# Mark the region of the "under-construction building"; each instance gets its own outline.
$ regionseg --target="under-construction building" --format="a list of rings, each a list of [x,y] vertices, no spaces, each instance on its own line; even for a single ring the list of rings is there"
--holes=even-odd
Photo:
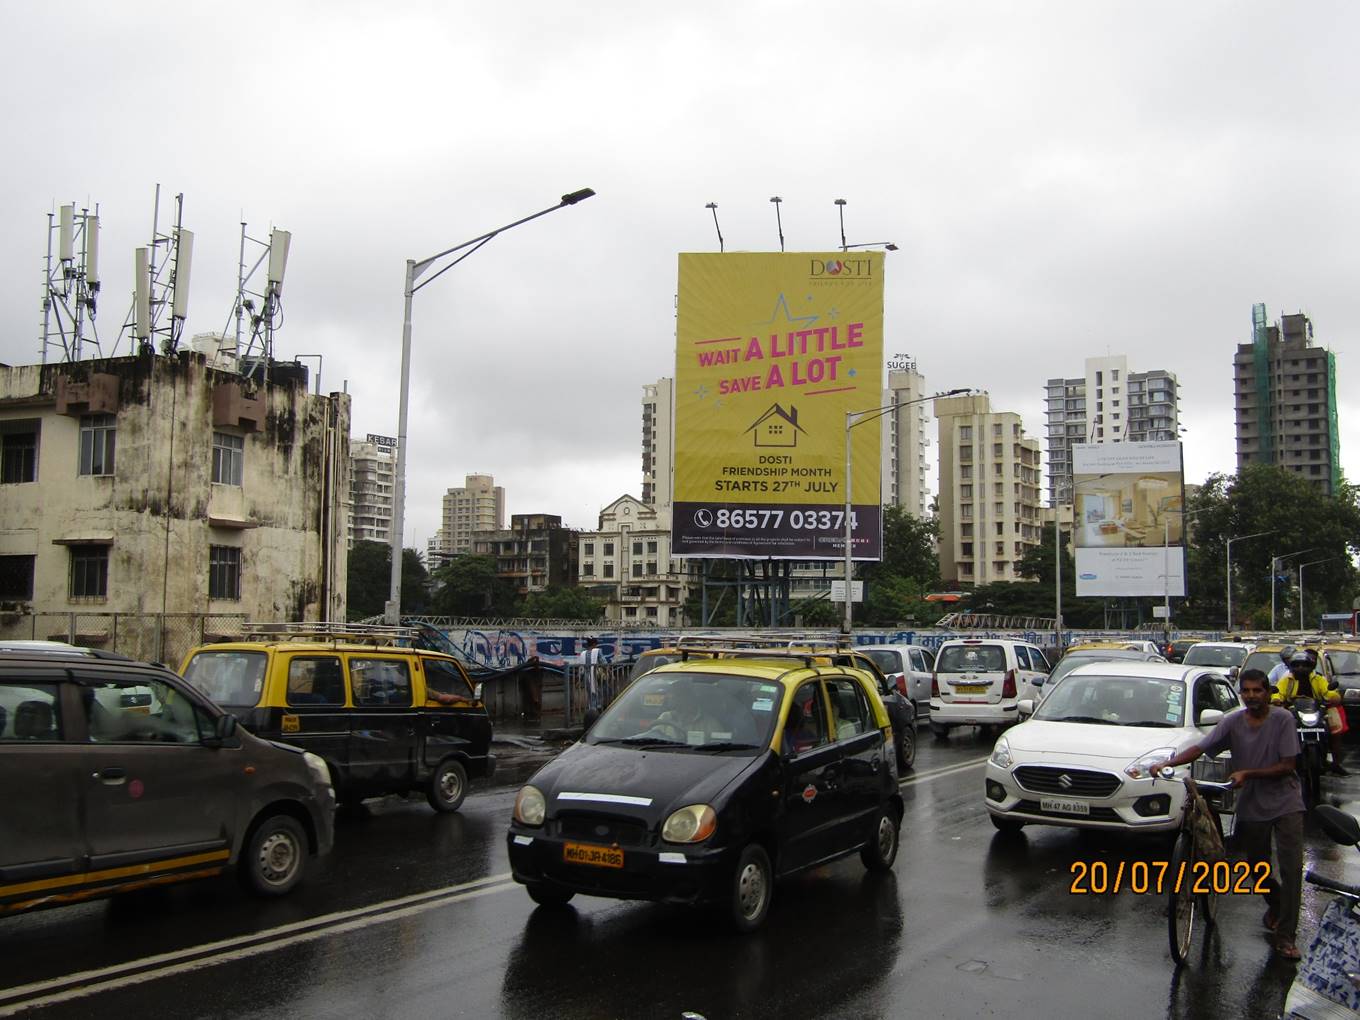
[[[1234,360],[1237,470],[1255,463],[1275,464],[1306,478],[1317,490],[1329,494],[1338,492],[1341,482],[1335,353],[1313,343],[1313,325],[1305,314],[1284,315],[1275,325],[1268,325],[1265,304],[1254,304],[1252,342],[1238,345]]]

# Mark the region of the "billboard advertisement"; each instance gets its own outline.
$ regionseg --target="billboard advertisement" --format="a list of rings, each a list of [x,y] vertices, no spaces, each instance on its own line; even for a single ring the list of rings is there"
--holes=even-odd
[[[883,253],[776,253],[680,254],[679,259],[672,554],[679,557],[844,559],[846,412],[869,410],[883,404]],[[868,422],[852,430],[852,556],[864,560],[881,559],[880,424]]]
[[[1185,596],[1182,450],[1179,442],[1135,443],[1076,444],[1073,448],[1074,536],[1078,596]]]

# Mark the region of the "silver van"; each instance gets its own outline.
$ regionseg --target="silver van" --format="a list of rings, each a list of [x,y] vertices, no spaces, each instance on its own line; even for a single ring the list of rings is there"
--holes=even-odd
[[[907,697],[917,709],[918,715],[926,710],[930,701],[932,676],[935,660],[934,653],[923,646],[908,644],[881,644],[877,645],[856,645],[855,650],[867,654],[903,696]]]
[[[1051,668],[1038,646],[1014,639],[968,638],[943,642],[936,658],[930,704],[930,728],[936,738],[945,738],[952,727],[964,725],[1003,727],[1019,720],[1018,701],[1035,698],[1039,687]]]

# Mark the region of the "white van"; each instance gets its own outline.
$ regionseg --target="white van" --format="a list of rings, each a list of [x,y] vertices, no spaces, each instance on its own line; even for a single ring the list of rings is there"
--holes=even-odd
[[[1018,721],[1018,701],[1035,698],[1038,690],[1034,682],[1049,674],[1050,667],[1042,651],[1034,645],[1011,639],[952,639],[942,644],[936,658],[931,694],[930,727],[936,738],[945,738],[952,727],[966,725],[1002,727]]]

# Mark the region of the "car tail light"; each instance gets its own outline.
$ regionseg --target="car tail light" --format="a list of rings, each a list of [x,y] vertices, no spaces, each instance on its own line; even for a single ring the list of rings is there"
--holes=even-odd
[[[907,696],[907,689],[905,675],[900,673],[894,675],[893,679],[896,687],[903,696]]]
[[[931,692],[931,697],[936,698],[940,697],[940,690],[937,673],[932,673]]]
[[[1006,671],[1002,691],[1002,698],[1015,698],[1017,694],[1015,671],[1012,669]]]

